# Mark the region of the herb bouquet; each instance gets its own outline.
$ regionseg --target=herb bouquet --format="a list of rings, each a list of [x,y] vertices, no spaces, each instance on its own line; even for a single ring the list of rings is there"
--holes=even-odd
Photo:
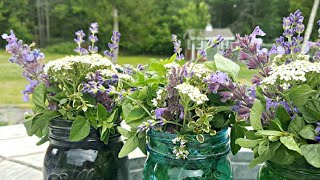
[[[29,83],[23,91],[25,101],[29,101],[29,96],[32,95],[32,106],[33,114],[26,114],[24,124],[26,128],[28,135],[35,135],[41,138],[38,144],[40,144],[50,140],[50,144],[47,150],[44,163],[44,179],[58,178],[69,179],[81,179],[85,178],[102,179],[127,179],[128,174],[127,163],[127,157],[119,159],[117,155],[124,143],[118,139],[120,135],[116,129],[120,122],[120,118],[122,97],[131,91],[130,83],[133,79],[126,73],[125,69],[112,64],[109,58],[112,58],[114,49],[116,49],[121,34],[115,31],[111,39],[113,42],[108,44],[110,50],[104,53],[108,58],[97,54],[98,49],[94,44],[98,39],[96,35],[98,32],[98,23],[92,23],[90,27],[91,36],[89,36],[90,44],[87,50],[80,46],[84,41],[85,35],[82,30],[75,33],[77,37],[75,41],[79,46],[74,50],[80,55],[74,56],[69,56],[56,60],[44,63],[44,55],[39,49],[33,49],[34,44],[28,45],[17,39],[12,30],[10,35],[4,34],[1,36],[9,43],[6,47],[6,51],[12,54],[10,61],[17,64],[23,68],[23,75]]]
[[[181,53],[180,42],[174,34],[172,38],[175,54],[169,59],[158,61],[152,59],[144,71],[133,73],[134,85],[140,89],[127,96],[123,108],[123,118],[130,127],[130,129],[119,128],[120,133],[128,138],[119,155],[121,157],[138,147],[145,153],[150,152],[145,165],[144,174],[144,179],[174,179],[193,178],[216,179],[228,179],[232,176],[230,162],[227,156],[230,150],[229,142],[228,127],[232,126],[231,136],[233,153],[235,153],[241,148],[233,143],[237,136],[243,137],[245,129],[245,122],[239,120],[238,116],[247,116],[253,100],[246,90],[247,86],[240,86],[235,83],[240,69],[237,64],[219,54],[215,55],[214,60],[203,64],[197,64],[198,60],[206,56],[206,49],[215,47],[224,39],[220,35],[209,41],[206,48],[198,52],[198,59],[193,62],[186,62]],[[148,139],[148,144],[146,150],[146,135]],[[246,107],[240,104],[247,104]]]
[[[260,171],[259,179],[320,179],[320,146],[319,142],[320,124],[320,99],[319,95],[320,87],[320,41],[314,43],[308,42],[304,47],[302,44],[304,38],[300,35],[304,32],[303,17],[299,10],[287,17],[283,18],[283,27],[284,31],[283,35],[276,39],[276,42],[269,51],[261,48],[262,40],[256,36],[264,36],[265,34],[258,26],[252,34],[241,37],[237,34],[237,40],[233,45],[236,49],[240,49],[240,60],[246,61],[249,69],[259,69],[259,75],[255,75],[252,81],[256,86],[255,101],[251,110],[250,117],[250,123],[253,129],[245,133],[245,138],[240,138],[235,142],[243,147],[252,149],[254,153],[254,157],[249,166],[253,166],[265,162]]]

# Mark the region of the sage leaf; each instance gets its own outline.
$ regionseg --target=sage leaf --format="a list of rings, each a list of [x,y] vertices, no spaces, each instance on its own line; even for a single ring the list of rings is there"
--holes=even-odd
[[[315,140],[315,127],[311,124],[307,124],[309,125],[304,126],[300,132],[299,133],[300,136],[306,139],[313,140]]]
[[[252,148],[256,147],[259,143],[259,142],[263,140],[263,139],[252,140],[243,138],[240,138],[238,139],[234,142],[242,147],[247,148],[253,149]]]
[[[260,130],[256,132],[255,135],[260,136],[281,136],[283,133],[279,131],[269,130]]]
[[[313,166],[317,168],[320,168],[320,144],[308,144],[306,145],[302,145],[301,147],[302,155],[306,158],[307,162],[311,164]]]
[[[130,136],[126,141],[124,145],[120,151],[118,155],[119,159],[120,158],[124,157],[134,150],[139,146],[139,139],[136,135],[135,133],[134,135]]]
[[[280,139],[281,143],[285,145],[288,149],[298,152],[300,155],[301,153],[301,151],[298,145],[292,136],[284,136],[280,137]]]
[[[296,135],[299,135],[299,133],[305,125],[305,122],[303,118],[301,117],[296,116],[290,123],[288,127],[288,132],[292,133]]]
[[[83,139],[89,135],[90,131],[90,125],[89,121],[85,119],[85,118],[81,116],[77,116],[73,123],[71,127],[70,136],[70,140],[73,141],[79,141]]]
[[[298,107],[303,106],[307,101],[309,97],[315,93],[317,93],[317,91],[313,90],[309,85],[305,84],[302,85],[290,90],[289,95],[289,97],[293,104],[294,105]]]
[[[231,151],[234,156],[241,148],[241,146],[240,145],[235,143],[236,140],[240,138],[243,138],[247,130],[246,129],[246,128],[241,126],[237,124],[235,124],[231,127],[230,140]]]
[[[286,110],[283,105],[279,105],[277,108],[275,116],[279,121],[280,119],[282,129],[287,130],[288,127],[291,120],[291,117]]]
[[[216,65],[217,70],[219,70],[223,72],[225,72],[231,75],[233,79],[237,79],[240,70],[240,66],[236,63],[231,60],[224,57],[221,54],[217,53],[214,57],[215,67]]]
[[[261,118],[263,110],[263,107],[260,101],[259,100],[255,100],[255,101],[251,110],[250,115],[250,122],[251,126],[255,129],[253,130],[262,130],[263,128],[261,122]]]
[[[147,114],[144,109],[140,108],[134,108],[136,109],[132,109],[125,119],[126,123],[129,123],[133,121],[141,119],[147,115]]]
[[[102,104],[98,103],[97,106],[97,117],[101,120],[105,120],[109,113],[106,109]]]

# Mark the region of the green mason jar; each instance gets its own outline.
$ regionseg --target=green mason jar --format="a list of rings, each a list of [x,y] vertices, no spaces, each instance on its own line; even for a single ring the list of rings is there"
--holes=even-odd
[[[258,175],[258,179],[261,180],[294,180],[298,179],[305,180],[320,180],[320,170],[319,168],[315,168],[305,162],[306,163],[299,163],[301,164],[296,163],[289,165],[281,165],[268,161],[263,164],[259,171]]]
[[[205,140],[203,143],[199,143],[194,135],[186,135],[185,138],[188,141],[186,146],[189,153],[188,157],[185,159],[176,159],[176,156],[173,152],[174,147],[178,146],[171,141],[176,138],[177,134],[172,134],[151,130],[148,133],[149,142],[148,149],[149,154],[144,167],[144,180],[194,180],[198,179],[205,180],[227,180],[232,179],[232,171],[229,158],[227,156],[230,151],[228,129],[224,129],[213,136],[205,135]]]

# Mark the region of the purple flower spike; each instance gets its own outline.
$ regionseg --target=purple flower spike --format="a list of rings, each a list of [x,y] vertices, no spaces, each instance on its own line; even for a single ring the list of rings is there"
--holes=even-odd
[[[265,36],[266,35],[259,26],[256,26],[251,35],[251,36],[255,38],[257,36]]]
[[[172,40],[174,47],[174,53],[178,54],[177,55],[176,59],[179,60],[185,59],[184,58],[183,54],[181,54],[182,48],[180,47],[181,45],[181,41],[177,39],[177,36],[173,34],[172,35]]]
[[[93,24],[92,22],[89,29],[92,34],[98,33],[98,28],[99,26],[97,22],[94,22]]]
[[[110,58],[111,60],[114,56],[114,50],[118,49],[118,44],[120,40],[121,34],[119,32],[115,31],[113,31],[113,34],[111,38],[111,43],[108,43],[108,46],[110,50],[108,50],[104,51],[104,55]]]
[[[221,35],[218,35],[212,39],[208,41],[207,47],[209,48],[213,48],[220,44],[224,39]]]
[[[162,117],[164,113],[167,109],[168,108],[158,108],[156,109],[155,110],[155,115],[157,119],[164,119]]]
[[[206,51],[204,50],[198,50],[197,55],[198,53],[198,57],[200,57],[205,58],[206,56]]]

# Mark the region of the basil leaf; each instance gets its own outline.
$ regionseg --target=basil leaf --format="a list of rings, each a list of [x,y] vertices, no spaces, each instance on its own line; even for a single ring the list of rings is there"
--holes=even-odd
[[[73,141],[78,141],[83,139],[89,135],[90,131],[90,125],[89,121],[85,119],[85,118],[81,116],[77,116],[73,123],[71,127],[70,136],[70,140]]]

